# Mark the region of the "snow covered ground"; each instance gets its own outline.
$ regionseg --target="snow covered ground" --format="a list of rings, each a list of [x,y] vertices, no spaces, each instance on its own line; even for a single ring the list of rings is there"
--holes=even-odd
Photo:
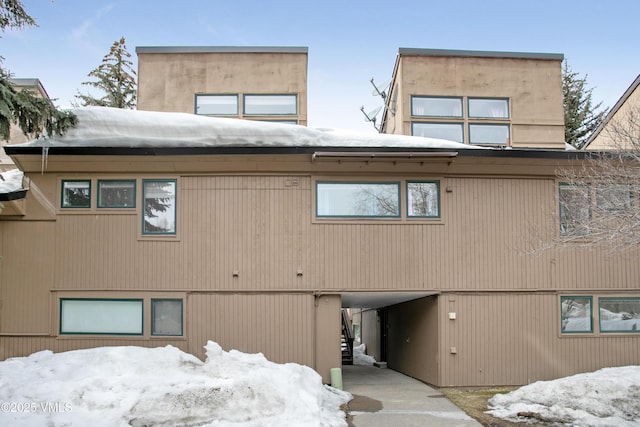
[[[517,418],[519,413],[535,414],[533,421],[543,420],[565,426],[588,427],[594,426],[628,427],[640,425],[640,366],[625,366],[627,367],[606,368],[593,372],[576,375],[551,381],[540,381],[520,388],[510,393],[497,395],[489,400],[489,414],[501,418],[514,421],[522,421],[524,418]]]
[[[7,426],[179,426],[328,426],[346,426],[345,414],[339,407],[351,399],[351,394],[323,385],[319,375],[309,367],[291,363],[277,364],[269,361],[261,354],[248,354],[235,351],[226,352],[217,344],[210,341],[205,348],[207,357],[205,362],[172,346],[153,348],[127,346],[98,348],[57,353],[42,351],[26,357],[12,358],[0,363],[0,426]]]

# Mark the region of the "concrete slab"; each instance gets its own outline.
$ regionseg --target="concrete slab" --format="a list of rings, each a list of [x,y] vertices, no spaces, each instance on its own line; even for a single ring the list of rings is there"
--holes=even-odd
[[[344,365],[342,369],[344,389],[354,395],[354,399],[349,403],[350,426],[361,427],[386,427],[390,426],[399,427],[425,426],[426,425],[448,427],[481,427],[480,423],[470,417],[438,391],[419,381],[389,369],[382,369],[372,366]]]

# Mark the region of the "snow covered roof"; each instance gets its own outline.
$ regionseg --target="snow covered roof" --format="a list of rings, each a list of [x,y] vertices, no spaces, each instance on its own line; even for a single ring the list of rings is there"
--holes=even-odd
[[[78,126],[69,130],[63,137],[42,138],[23,144],[15,145],[11,147],[133,147],[173,148],[184,147],[351,147],[386,148],[471,150],[482,148],[455,142],[437,139],[410,136],[352,132],[326,129],[314,129],[302,126],[270,122],[264,122],[227,118],[199,116],[194,114],[127,110],[103,107],[83,107],[71,111],[78,117]]]

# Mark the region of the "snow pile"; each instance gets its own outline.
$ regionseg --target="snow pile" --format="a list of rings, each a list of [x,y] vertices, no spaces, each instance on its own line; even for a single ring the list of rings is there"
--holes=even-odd
[[[194,114],[157,112],[99,107],[83,107],[71,111],[78,117],[78,126],[67,131],[63,137],[43,138],[16,146],[57,147],[259,147],[388,147],[413,148],[478,149],[482,148],[444,140],[409,136],[313,129],[302,126],[270,122],[264,122],[227,118],[200,116]]]
[[[269,361],[261,354],[247,354],[236,351],[225,352],[218,344],[210,341],[206,347],[207,361],[203,361],[174,347],[150,348],[128,346],[95,348],[54,354],[50,351],[37,352],[28,357],[9,359],[0,363],[0,425],[23,426],[43,425],[54,426],[225,426],[346,426],[345,415],[339,406],[351,400],[351,394],[323,385],[320,376],[309,367],[296,364],[277,364]]]
[[[366,350],[366,346],[363,342],[363,344],[354,347],[353,352],[353,361],[354,365],[373,365],[376,361],[374,357],[365,354]]]
[[[23,181],[24,173],[17,169],[13,169],[8,171],[0,173],[0,194],[11,193],[23,189]]]
[[[571,426],[615,426],[620,427],[640,425],[640,366],[626,366],[628,367],[608,368],[589,373],[580,374],[552,381],[540,381],[520,388],[507,394],[498,394],[489,400],[489,414],[501,418],[514,421],[524,421],[518,414],[531,419]]]

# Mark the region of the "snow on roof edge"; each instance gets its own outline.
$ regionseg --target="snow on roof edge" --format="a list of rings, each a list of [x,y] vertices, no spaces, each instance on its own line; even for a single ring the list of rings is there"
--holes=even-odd
[[[414,136],[351,132],[342,130],[316,129],[295,125],[228,118],[201,116],[189,113],[159,112],[136,110],[127,110],[105,107],[84,107],[71,110],[78,118],[78,126],[68,130],[63,136],[47,137],[14,146],[21,147],[150,147],[158,148],[181,147],[332,147],[350,146],[355,147],[422,148],[429,149],[433,148],[463,150],[486,148],[444,140]]]

